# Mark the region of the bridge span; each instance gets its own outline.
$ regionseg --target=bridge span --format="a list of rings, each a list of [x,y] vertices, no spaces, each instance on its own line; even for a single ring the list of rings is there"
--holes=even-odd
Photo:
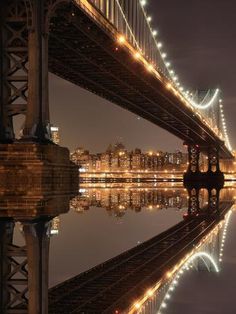
[[[193,109],[165,75],[159,71],[155,71],[146,60],[140,56],[132,44],[121,35],[112,21],[108,19],[96,5],[96,1],[83,1],[77,0],[63,4],[56,10],[56,14],[51,19],[49,42],[49,68],[51,72],[104,98],[144,118],[165,129],[181,139],[187,144],[196,144],[200,146],[202,151],[208,153],[209,147],[218,148],[221,158],[231,158],[232,154],[213,129],[197,111]]]
[[[13,122],[13,117],[22,113],[26,117],[22,140],[42,142],[50,141],[50,121],[48,95],[48,70],[57,75],[98,95],[146,119],[170,132],[184,141],[188,145],[198,145],[202,152],[209,153],[209,149],[217,152],[221,158],[232,158],[225,121],[222,121],[222,128],[216,126],[217,117],[204,117],[194,104],[193,100],[189,99],[175,81],[176,77],[167,73],[168,62],[163,61],[166,55],[158,51],[154,32],[148,22],[147,17],[143,9],[142,1],[136,0],[126,2],[122,0],[103,1],[91,0],[46,0],[40,1],[4,0],[1,9],[1,61],[0,71],[1,76],[0,129],[0,143],[14,142],[15,138]]]
[[[70,313],[105,313],[109,314],[128,313],[136,313],[135,304],[141,298],[154,286],[159,282],[161,287],[168,279],[168,274],[193,248],[199,244],[202,240],[216,225],[233,204],[231,201],[225,201],[220,204],[218,215],[214,216],[204,216],[185,220],[166,231],[143,243],[102,264],[97,266],[90,270],[66,281],[56,286],[49,291],[49,314]]]

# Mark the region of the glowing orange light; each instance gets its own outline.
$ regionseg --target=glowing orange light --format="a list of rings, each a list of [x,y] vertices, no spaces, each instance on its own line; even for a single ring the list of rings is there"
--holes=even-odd
[[[136,52],[134,55],[135,59],[140,59],[141,55],[139,52]]]
[[[121,34],[118,38],[118,42],[121,44],[124,44],[126,40],[124,36],[122,35]]]

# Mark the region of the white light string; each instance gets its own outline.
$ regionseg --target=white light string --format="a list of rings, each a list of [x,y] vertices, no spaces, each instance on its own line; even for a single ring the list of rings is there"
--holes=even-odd
[[[144,0],[139,0],[141,7],[142,7],[145,18],[148,25],[154,41],[164,64],[171,80],[178,90],[188,101],[194,108],[203,110],[213,106],[219,94],[220,90],[218,89],[217,88],[213,96],[209,101],[208,103],[204,104],[203,105],[204,99],[200,104],[192,100],[189,96],[189,91],[184,91],[184,89],[180,84],[178,78],[178,77],[175,73],[175,72],[170,66],[170,62],[165,60],[166,56],[167,56],[166,52],[162,52],[161,49],[163,45],[161,42],[158,43],[155,37],[156,33],[152,31],[151,22],[152,18],[148,16],[144,8],[148,1]],[[229,150],[232,151],[232,147],[229,140],[226,123],[224,116],[223,106],[221,100],[220,107],[221,118],[223,126],[223,131],[225,142],[226,145]]]

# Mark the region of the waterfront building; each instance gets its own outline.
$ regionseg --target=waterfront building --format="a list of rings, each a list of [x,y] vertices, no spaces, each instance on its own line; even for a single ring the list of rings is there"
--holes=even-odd
[[[152,172],[168,170],[169,171],[176,170],[183,171],[187,166],[187,154],[180,151],[176,151],[175,153],[172,153],[157,151],[142,152],[141,149],[136,148],[134,151],[128,152],[124,145],[120,143],[113,145],[115,146],[110,145],[105,152],[97,154],[92,154],[88,151],[81,148],[76,149],[71,155],[71,160],[80,166],[81,172],[103,172],[101,173],[110,172]]]

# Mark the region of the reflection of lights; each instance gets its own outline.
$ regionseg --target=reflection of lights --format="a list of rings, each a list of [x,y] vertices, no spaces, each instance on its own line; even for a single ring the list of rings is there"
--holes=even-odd
[[[137,303],[134,305],[136,309],[139,309],[141,306],[141,304],[139,303]]]

